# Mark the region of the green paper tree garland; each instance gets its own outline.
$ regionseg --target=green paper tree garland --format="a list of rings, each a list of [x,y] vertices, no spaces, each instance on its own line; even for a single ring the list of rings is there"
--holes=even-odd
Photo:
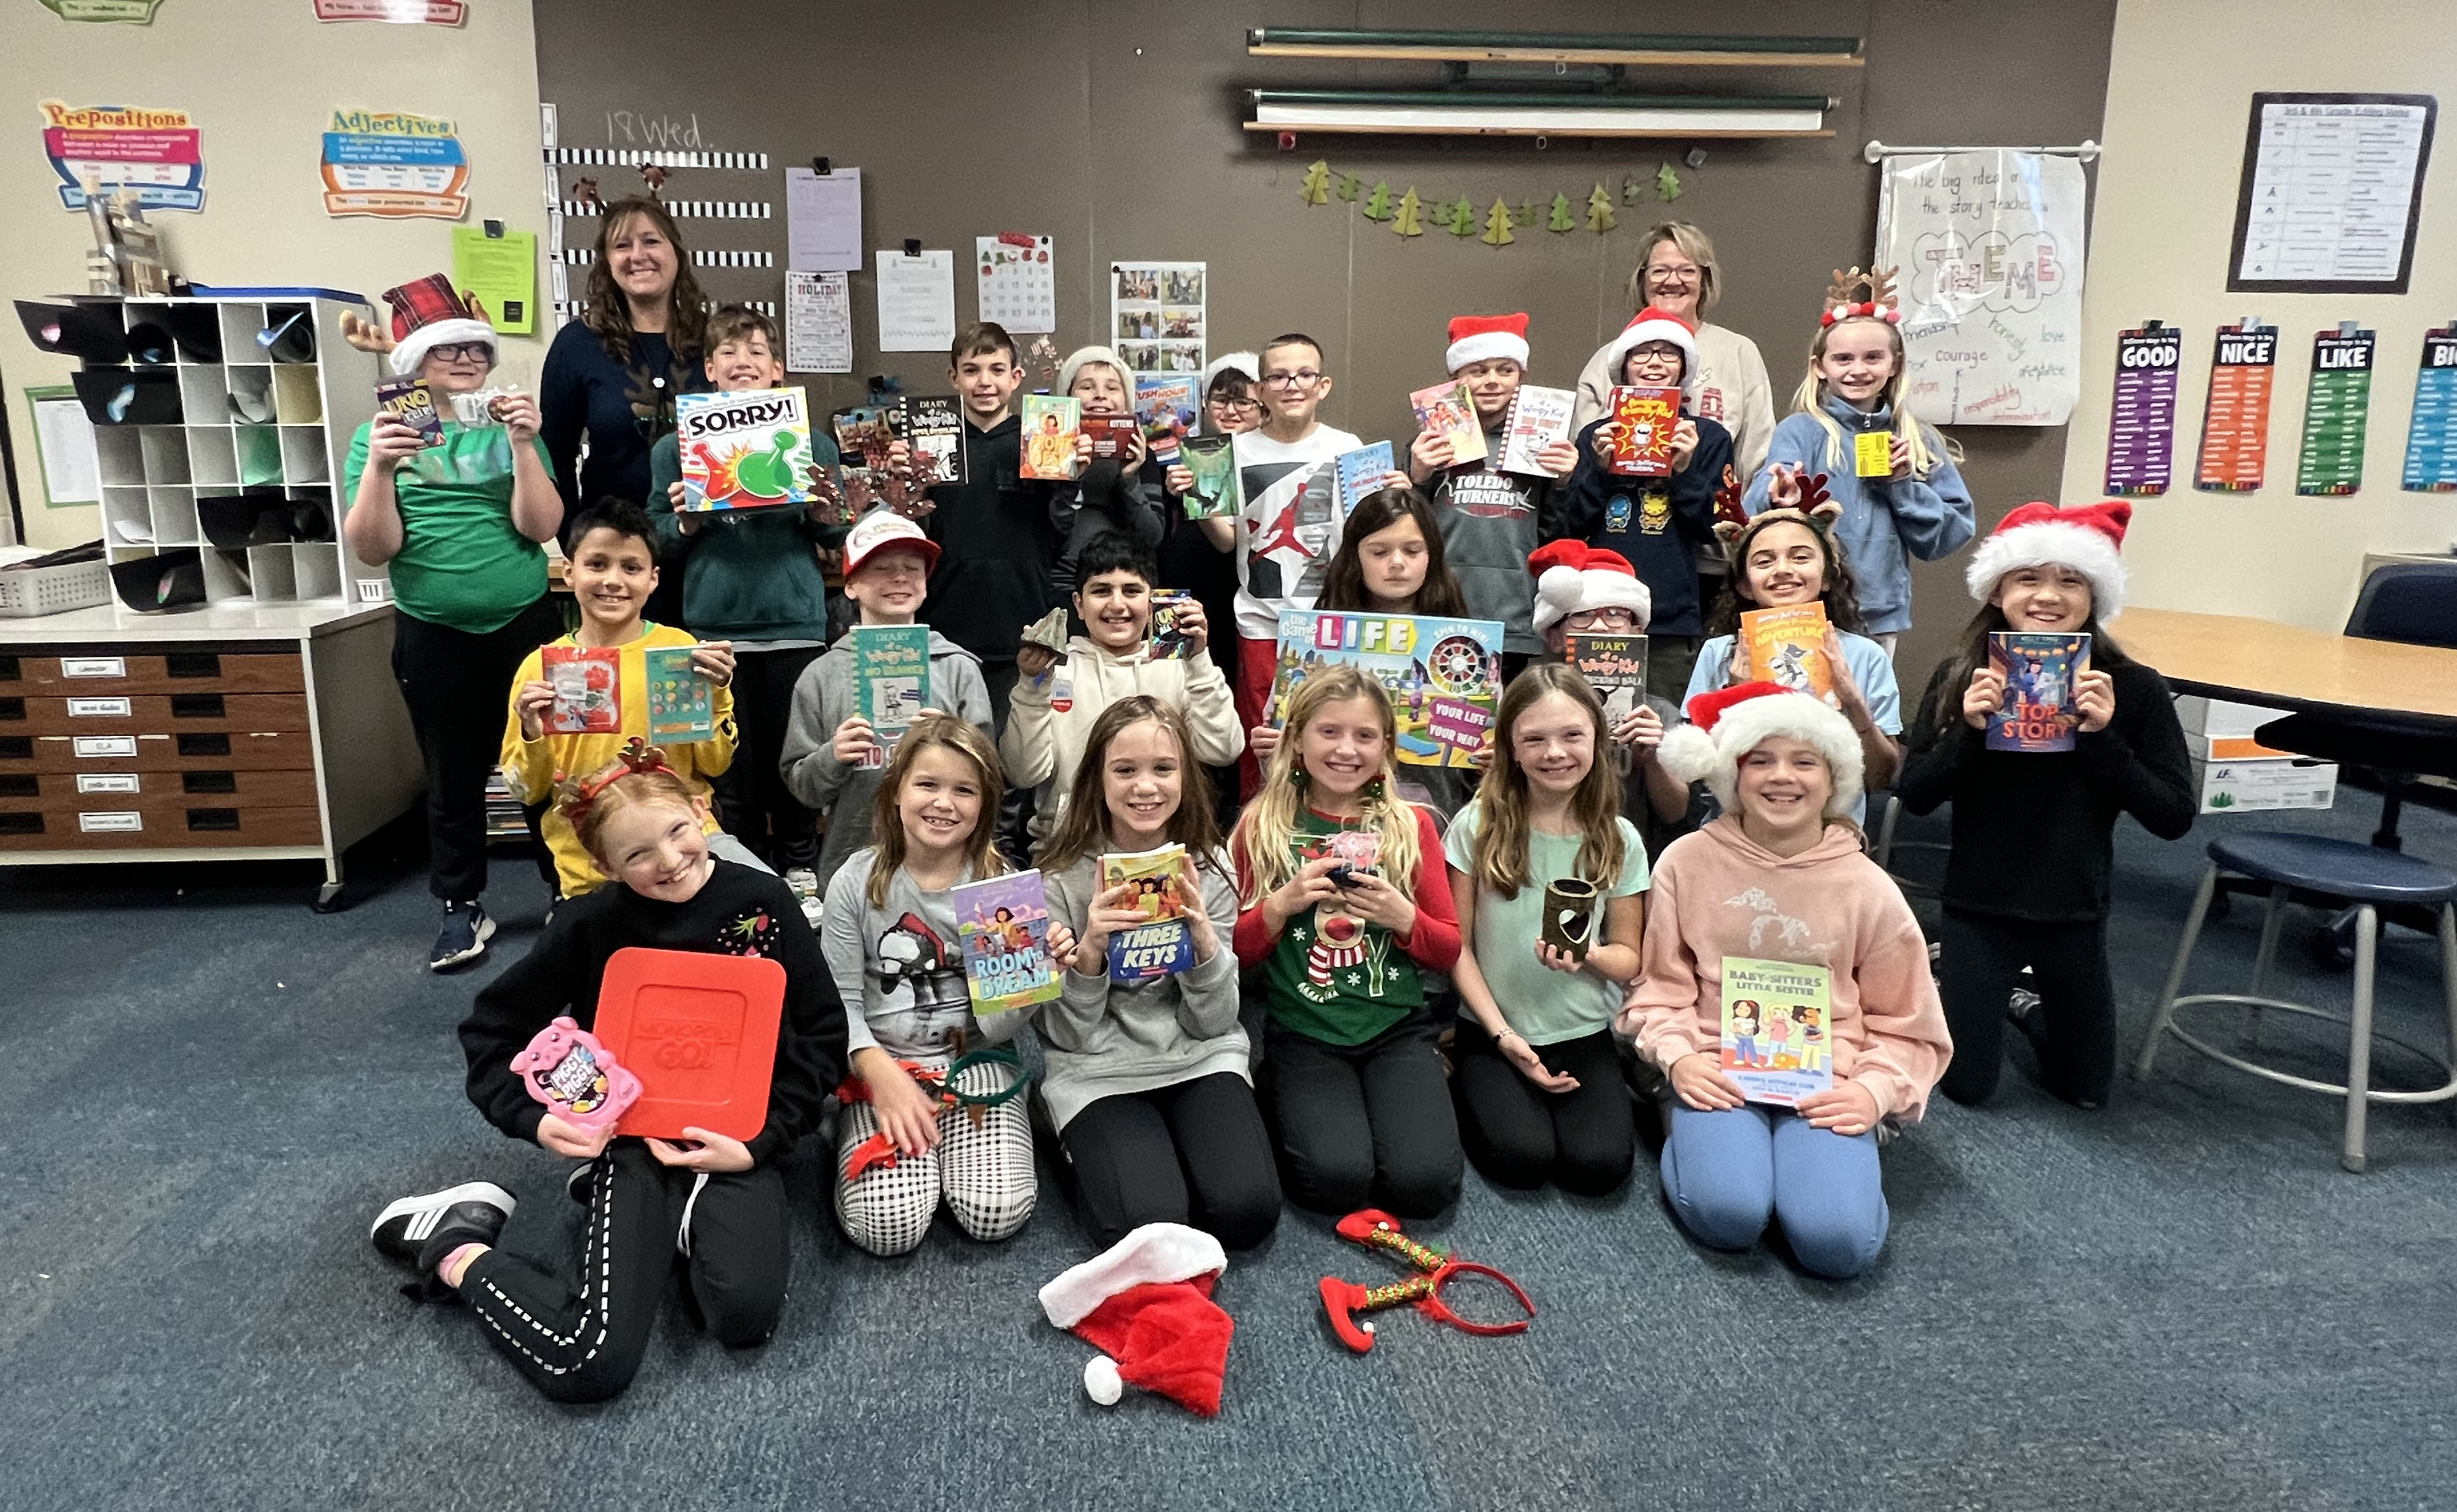
[[[1325,159],[1308,165],[1300,184],[1301,200],[1308,206],[1324,206],[1332,198],[1358,205],[1358,214],[1403,237],[1422,236],[1430,224],[1461,239],[1476,236],[1497,249],[1516,242],[1516,229],[1538,227],[1558,235],[1583,228],[1600,236],[1618,229],[1616,194],[1603,180],[1596,181],[1580,211],[1580,202],[1558,190],[1548,200],[1530,198],[1514,207],[1505,196],[1497,195],[1488,210],[1480,210],[1469,194],[1427,200],[1413,184],[1394,196],[1388,180],[1375,180],[1368,190],[1361,175],[1333,169]],[[1643,204],[1651,188],[1658,201],[1669,204],[1684,192],[1679,174],[1667,160],[1650,176],[1625,173],[1617,201],[1621,208]]]

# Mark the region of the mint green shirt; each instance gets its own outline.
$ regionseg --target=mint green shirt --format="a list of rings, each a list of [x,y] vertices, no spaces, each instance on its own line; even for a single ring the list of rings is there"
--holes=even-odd
[[[403,527],[403,545],[387,564],[395,604],[415,618],[476,635],[501,628],[547,591],[547,566],[543,546],[523,537],[512,525],[513,456],[507,430],[499,424],[469,428],[446,419],[444,443],[420,453],[396,472],[395,490]],[[353,438],[343,472],[344,508],[352,507],[367,461],[370,422],[361,424]],[[552,474],[543,441],[532,439],[540,460]]]
[[[1530,832],[1530,882],[1508,899],[1475,884],[1473,855],[1482,818],[1480,799],[1463,806],[1446,832],[1445,852],[1450,867],[1467,875],[1474,893],[1474,930],[1468,947],[1506,1024],[1536,1046],[1588,1036],[1609,1027],[1622,1001],[1623,989],[1590,971],[1564,973],[1540,964],[1534,951],[1541,931],[1545,884],[1551,880],[1579,876],[1577,863],[1581,838]],[[1600,878],[1597,910],[1605,910],[1608,899],[1641,893],[1649,887],[1649,867],[1639,834],[1626,819],[1616,818],[1624,851],[1621,875],[1608,884]]]

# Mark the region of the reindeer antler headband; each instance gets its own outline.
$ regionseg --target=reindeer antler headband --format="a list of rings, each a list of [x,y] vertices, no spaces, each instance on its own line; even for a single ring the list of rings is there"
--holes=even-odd
[[[1865,269],[1855,266],[1848,271],[1835,270],[1825,299],[1826,306],[1820,324],[1828,327],[1846,318],[1869,318],[1898,325],[1902,317],[1895,283],[1898,268]],[[1866,299],[1855,297],[1865,292]]]
[[[602,795],[616,783],[632,775],[661,774],[679,778],[679,774],[669,765],[662,750],[650,746],[642,736],[632,736],[613,761],[572,785],[557,804],[565,818],[577,828]]]

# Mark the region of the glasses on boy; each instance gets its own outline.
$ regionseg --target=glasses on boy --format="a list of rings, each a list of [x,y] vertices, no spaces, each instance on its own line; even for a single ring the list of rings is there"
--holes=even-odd
[[[1304,369],[1291,372],[1274,371],[1264,375],[1261,381],[1266,388],[1308,390],[1325,376],[1317,370]]]
[[[1574,610],[1566,615],[1563,622],[1565,629],[1573,632],[1630,633],[1638,628],[1636,618],[1632,611],[1622,606],[1607,606],[1603,608]]]
[[[471,358],[492,361],[493,346],[485,341],[466,341],[451,343],[438,343],[428,348],[428,355],[450,361]]]

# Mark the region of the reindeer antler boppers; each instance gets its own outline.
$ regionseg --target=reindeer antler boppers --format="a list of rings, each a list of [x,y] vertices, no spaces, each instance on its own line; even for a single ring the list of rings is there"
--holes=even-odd
[[[1898,324],[1902,318],[1895,282],[1898,268],[1865,269],[1855,266],[1848,270],[1833,270],[1833,278],[1827,293],[1821,325],[1827,326],[1848,318],[1869,318]]]

